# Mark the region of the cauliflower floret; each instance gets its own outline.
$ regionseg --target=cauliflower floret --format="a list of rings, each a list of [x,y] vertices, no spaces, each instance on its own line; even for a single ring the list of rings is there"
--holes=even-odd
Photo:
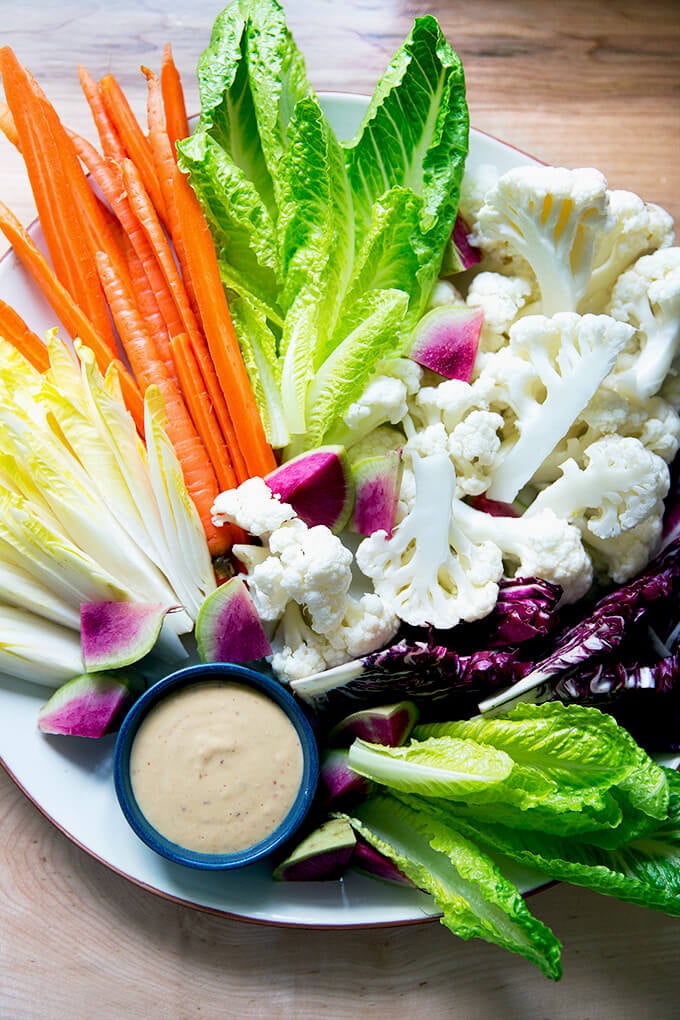
[[[513,411],[517,436],[505,440],[488,489],[489,498],[502,502],[511,503],[524,485],[530,481],[546,458],[567,433],[612,368],[618,354],[633,332],[633,328],[610,317],[561,313],[549,317],[533,315],[519,320],[511,327],[509,347],[490,356],[475,386],[496,388],[501,402],[507,400]],[[491,409],[503,411],[491,399]]]
[[[586,538],[589,532],[601,539],[612,538],[636,526],[651,516],[658,517],[663,513],[663,501],[669,489],[670,475],[667,465],[661,458],[648,451],[639,440],[614,434],[600,439],[586,448],[584,456],[586,464],[583,468],[572,458],[561,464],[561,477],[539,493],[525,513],[525,517],[533,517],[548,508],[564,519],[578,526]]]
[[[603,437],[617,434],[639,440],[646,449],[670,464],[680,448],[680,416],[671,405],[660,397],[655,396],[643,402],[625,396],[608,388],[606,379],[569,431],[542,464],[531,480],[532,485],[539,490],[559,478],[561,465],[571,457],[581,467],[585,462],[585,453],[592,444]]]
[[[608,195],[608,222],[606,228],[598,234],[595,246],[592,275],[586,292],[579,307],[579,312],[604,312],[613,287],[618,277],[640,257],[671,245],[674,239],[673,219],[664,209],[652,203],[646,203],[633,192],[621,190],[609,190]]]
[[[285,522],[296,516],[291,505],[282,502],[278,494],[273,493],[262,477],[255,476],[241,483],[238,487],[223,491],[215,499],[212,509],[212,518],[215,525],[220,526],[226,523],[234,523],[251,535],[258,537],[264,537],[277,529]]]
[[[359,599],[351,598],[347,600],[344,616],[336,628],[327,633],[326,637],[335,654],[340,656],[338,664],[367,654],[388,644],[395,636],[399,627],[399,619],[376,593],[368,592]]]
[[[540,311],[545,315],[576,311],[590,281],[596,238],[607,222],[607,182],[599,171],[589,168],[570,170],[565,168],[529,165],[515,168],[502,175],[488,194],[478,216],[473,242],[483,248],[496,245],[528,262],[537,280],[540,297]]]
[[[309,527],[297,518],[284,524],[269,537],[269,555],[281,563],[280,585],[290,598],[306,609],[313,629],[320,634],[335,627],[342,618],[346,596],[352,583],[353,553],[324,525]],[[258,578],[249,576],[247,580],[250,589],[256,582]]]
[[[633,325],[636,331],[620,355],[608,384],[626,395],[631,394],[643,399],[658,392],[680,352],[680,247],[668,247],[640,258],[633,267],[622,274],[614,287],[608,313],[615,318]]]
[[[618,584],[624,584],[647,566],[659,547],[663,527],[661,517],[651,515],[632,528],[610,538],[601,539],[591,533],[587,536],[586,542],[592,556],[596,573],[603,581],[612,581]]]
[[[468,306],[481,309],[485,315],[480,338],[478,355],[497,351],[508,342],[509,328],[532,298],[532,284],[530,280],[517,276],[508,276],[493,272],[486,271],[478,273],[472,280],[467,295],[466,302]]]
[[[380,426],[385,424],[398,425],[408,413],[408,399],[420,390],[423,374],[422,368],[408,357],[386,358],[379,362],[361,397],[352,403],[345,414],[342,426],[327,435],[325,441],[329,443],[340,443],[349,448]]]
[[[324,637],[314,632],[304,619],[301,609],[295,602],[289,602],[270,643],[272,648],[271,667],[278,678],[286,682],[301,679],[327,668],[330,664],[327,659],[328,643]]]
[[[455,472],[448,454],[433,454],[426,457],[413,456],[416,496],[413,508],[396,526],[389,539],[384,531],[379,531],[361,541],[356,554],[357,564],[362,572],[373,581],[376,591],[387,605],[401,620],[416,626],[432,625],[438,628],[450,628],[465,620],[475,620],[487,615],[495,605],[503,568],[500,550],[492,541],[473,542],[455,527],[453,512],[455,488]]]

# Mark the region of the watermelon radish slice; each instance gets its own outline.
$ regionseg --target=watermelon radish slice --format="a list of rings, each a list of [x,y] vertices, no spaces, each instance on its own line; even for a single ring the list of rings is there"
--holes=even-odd
[[[125,677],[104,673],[78,675],[60,687],[41,708],[38,714],[38,728],[44,733],[76,736],[90,738],[99,738],[116,730],[137,694],[137,688]]]
[[[218,587],[205,598],[197,617],[195,631],[199,657],[204,662],[225,662],[240,663],[258,660],[271,654],[271,647],[244,581],[236,575]]]
[[[356,838],[350,823],[343,819],[333,817],[309,834],[273,872],[273,876],[276,880],[291,881],[311,881],[334,880],[342,876],[352,857],[356,842]]]
[[[329,743],[335,746],[350,745],[356,737],[371,743],[397,747],[404,744],[409,737],[418,719],[418,709],[414,702],[406,700],[397,703],[358,710],[342,719],[333,728],[328,736]]]
[[[458,212],[453,230],[444,255],[441,270],[443,276],[455,275],[466,270],[479,263],[481,259],[481,253],[478,247],[471,244],[469,238],[471,231],[469,225]]]
[[[477,353],[484,317],[483,311],[478,308],[471,308],[462,303],[437,305],[425,314],[416,326],[413,334],[409,357],[417,363],[446,378],[470,382]]]
[[[390,538],[395,523],[401,480],[402,467],[401,450],[394,449],[378,455],[366,457],[355,462],[352,466],[355,494],[354,507],[350,524],[352,530],[361,535],[368,536],[379,530],[384,530]]]
[[[351,471],[344,445],[326,445],[303,453],[286,462],[265,477],[265,481],[271,490],[280,496],[282,501],[291,505],[299,518],[309,526],[325,525],[335,533],[342,531],[350,518],[354,501],[354,488]]]
[[[353,804],[364,799],[372,792],[374,785],[371,781],[360,775],[349,767],[348,760],[348,751],[341,749],[333,749],[325,752],[322,757],[319,775],[319,801],[324,810],[345,810]]]
[[[88,673],[120,668],[139,661],[153,650],[159,638],[164,619],[168,612],[179,607],[170,604],[122,602],[102,602],[82,603],[80,607],[81,637],[81,650],[85,668]]]

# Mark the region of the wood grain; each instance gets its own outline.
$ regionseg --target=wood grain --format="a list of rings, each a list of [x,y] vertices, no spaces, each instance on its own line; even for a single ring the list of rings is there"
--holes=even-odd
[[[671,1020],[677,1013],[680,930],[677,920],[560,885],[532,898],[532,909],[563,939],[565,976],[559,984],[548,983],[525,961],[484,944],[458,941],[437,923],[366,931],[306,931],[247,924],[202,913],[158,898],[108,871],[54,829],[0,769],[0,1020],[59,1020],[63,1018],[254,1018],[310,1020],[351,1016],[469,1020]],[[306,56],[310,77],[317,88],[369,93],[417,14],[434,13],[464,61],[473,124],[553,164],[598,166],[614,187],[629,188],[662,205],[679,221],[678,156],[680,152],[680,6],[674,2],[435,2],[428,4],[402,0],[289,0],[288,21]],[[0,1],[0,44],[8,43],[34,72],[70,126],[93,138],[93,132],[76,80],[79,61],[97,76],[113,69],[141,113],[146,95],[140,64],[158,67],[163,44],[170,40],[187,87],[190,109],[198,109],[193,71],[220,5],[199,0],[53,4],[50,0]],[[26,222],[34,213],[20,159],[0,138],[0,196]]]

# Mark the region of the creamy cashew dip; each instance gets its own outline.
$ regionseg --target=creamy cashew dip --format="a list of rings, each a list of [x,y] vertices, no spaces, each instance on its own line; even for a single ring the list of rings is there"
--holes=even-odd
[[[297,732],[285,712],[265,695],[240,683],[215,681],[192,685],[170,694],[150,710],[140,726],[132,744],[130,770],[132,788],[141,812],[163,836],[187,849],[208,853],[230,853],[243,850],[261,841],[278,827],[292,806],[301,785],[303,770],[303,751]]]

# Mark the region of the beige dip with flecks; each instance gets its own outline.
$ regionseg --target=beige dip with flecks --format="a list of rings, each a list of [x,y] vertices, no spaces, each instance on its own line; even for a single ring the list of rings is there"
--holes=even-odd
[[[132,745],[130,768],[132,787],[142,813],[161,834],[185,848],[208,853],[228,853],[243,850],[259,842],[277,828],[291,808],[300,787],[303,770],[303,752],[296,730],[282,709],[261,692],[235,682],[209,682],[190,686],[169,695],[150,711],[142,723]]]

